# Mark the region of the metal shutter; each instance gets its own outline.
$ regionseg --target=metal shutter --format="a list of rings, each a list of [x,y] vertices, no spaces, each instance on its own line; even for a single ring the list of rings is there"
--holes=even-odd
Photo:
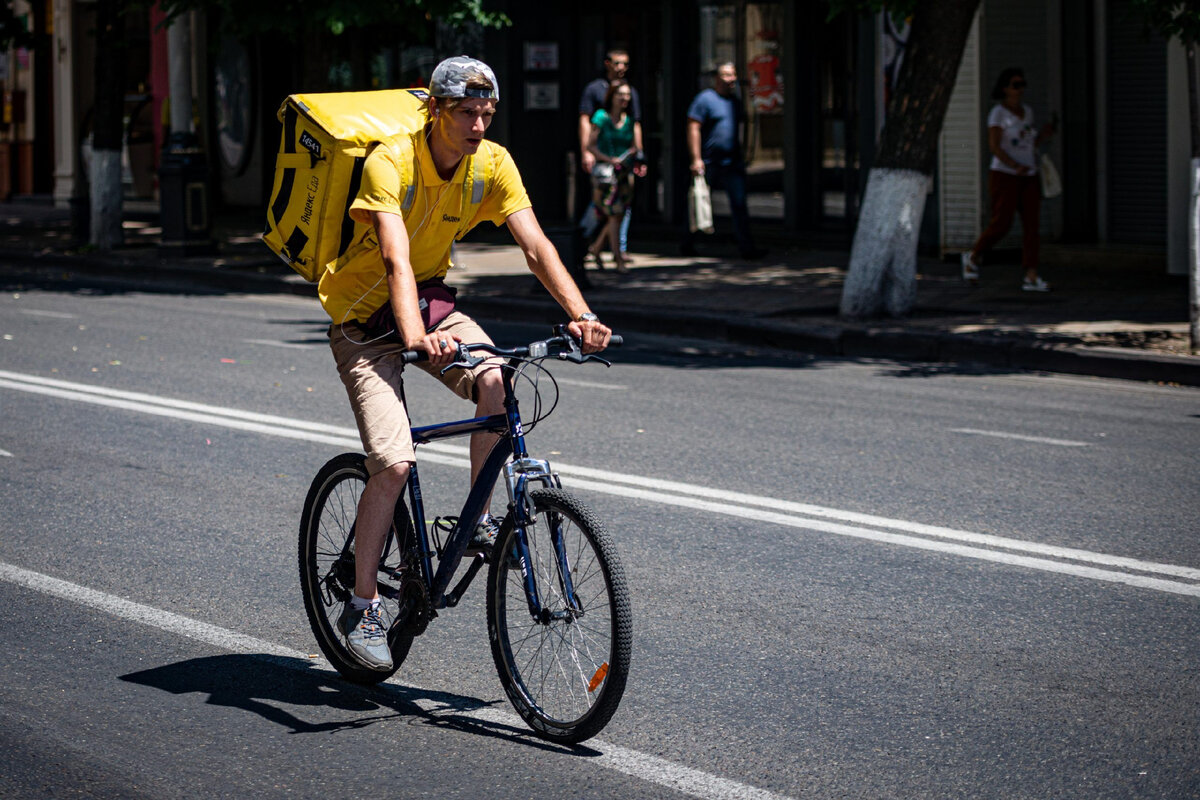
[[[1106,99],[1108,132],[1107,153],[1108,186],[1107,195],[1108,228],[1107,239],[1111,242],[1165,246],[1167,225],[1166,144],[1167,74],[1166,44],[1160,36],[1145,38],[1141,22],[1132,15],[1128,0],[1108,0],[1106,41],[1108,82]]]
[[[941,245],[943,252],[968,250],[981,232],[987,210],[983,208],[984,190],[980,182],[979,166],[987,154],[981,138],[985,112],[981,99],[985,93],[980,73],[979,13],[977,14],[968,38],[951,97],[939,143]]]

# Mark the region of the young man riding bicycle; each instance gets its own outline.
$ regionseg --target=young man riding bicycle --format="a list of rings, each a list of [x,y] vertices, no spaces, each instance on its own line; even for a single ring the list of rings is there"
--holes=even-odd
[[[365,161],[360,189],[351,206],[350,217],[371,227],[353,246],[356,254],[339,270],[323,274],[318,287],[322,305],[331,316],[330,344],[352,406],[366,455],[370,476],[360,500],[355,528],[356,578],[353,600],[347,602],[338,624],[348,648],[365,666],[386,671],[393,666],[380,614],[376,571],[397,500],[406,483],[415,455],[401,392],[401,354],[405,349],[424,350],[430,359],[419,366],[463,398],[476,401],[476,417],[503,413],[503,387],[495,361],[441,375],[441,370],[456,360],[458,343],[492,342],[472,318],[453,310],[453,291],[441,282],[450,266],[451,245],[458,234],[485,220],[508,226],[534,274],[570,316],[569,331],[581,340],[583,352],[598,352],[608,345],[611,333],[590,310],[555,249],[541,230],[513,160],[504,148],[484,138],[498,103],[498,85],[491,68],[476,59],[460,56],[444,60],[434,70],[429,85],[428,120],[422,129],[379,143]],[[475,433],[470,444],[472,483],[496,439],[494,434]],[[469,157],[487,159],[482,199],[463,197],[472,185],[466,172]],[[486,514],[477,527],[478,544],[494,538],[496,523]],[[412,186],[401,185],[410,174]]]

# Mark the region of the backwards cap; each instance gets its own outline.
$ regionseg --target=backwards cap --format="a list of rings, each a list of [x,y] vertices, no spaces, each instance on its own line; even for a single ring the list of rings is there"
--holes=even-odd
[[[445,59],[435,67],[431,76],[429,90],[432,96],[440,98],[477,98],[499,100],[498,83],[490,67],[483,62],[465,55]],[[466,87],[468,80],[474,77],[486,79],[494,87],[490,89]]]

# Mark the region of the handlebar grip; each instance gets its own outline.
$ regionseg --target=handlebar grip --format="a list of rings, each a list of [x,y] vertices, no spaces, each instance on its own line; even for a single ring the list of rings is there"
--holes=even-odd
[[[400,358],[403,364],[410,364],[428,360],[428,355],[425,351],[411,350],[407,350],[402,353]]]
[[[611,334],[609,342],[609,346],[614,347],[619,347],[623,345],[623,336],[616,334]]]

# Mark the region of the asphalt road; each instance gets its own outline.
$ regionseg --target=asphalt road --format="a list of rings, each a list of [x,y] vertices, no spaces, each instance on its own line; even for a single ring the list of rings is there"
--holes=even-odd
[[[366,796],[605,797],[1192,797],[1200,795],[1200,541],[1197,534],[1200,391],[1122,382],[869,361],[815,359],[641,335],[613,355],[614,367],[553,365],[560,405],[528,437],[534,454],[549,459],[614,530],[633,591],[635,662],[622,708],[600,737],[574,750],[545,746],[509,712],[486,643],[482,583],[429,627],[392,683],[367,691],[344,683],[316,657],[295,577],[296,527],[308,481],[326,459],[353,446],[353,423],[324,340],[324,316],[315,302],[291,297],[230,295],[177,286],[44,279],[0,272],[0,631],[0,797]],[[467,483],[461,448],[442,446],[421,472],[433,513],[454,513]],[[417,423],[471,415],[469,408],[420,375],[407,388]],[[495,339],[516,344],[542,336],[542,328],[490,323]],[[324,423],[340,430],[317,434],[303,423]]]

